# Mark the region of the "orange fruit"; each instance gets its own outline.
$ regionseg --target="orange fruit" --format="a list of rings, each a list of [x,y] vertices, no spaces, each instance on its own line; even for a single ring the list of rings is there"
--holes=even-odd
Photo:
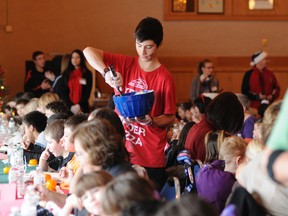
[[[46,188],[51,191],[56,191],[57,180],[53,179],[51,179],[47,181],[46,184]]]
[[[10,167],[9,166],[5,166],[3,169],[3,173],[6,174],[8,174],[10,170]]]
[[[36,166],[38,163],[37,159],[30,159],[29,161],[29,165],[34,166]]]
[[[46,173],[45,176],[45,180],[46,182],[51,179],[51,175]]]

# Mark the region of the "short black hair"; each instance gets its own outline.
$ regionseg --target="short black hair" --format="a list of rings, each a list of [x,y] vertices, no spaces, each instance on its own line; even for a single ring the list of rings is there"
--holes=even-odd
[[[27,125],[29,127],[31,125],[35,128],[38,133],[44,131],[47,123],[47,117],[42,113],[38,111],[34,111],[30,112],[24,116],[23,123]]]
[[[71,112],[67,105],[62,101],[56,101],[52,102],[48,104],[47,104],[45,108],[52,111],[54,114],[57,113],[67,113],[68,115],[72,113]]]
[[[122,137],[123,138],[125,138],[125,130],[121,121],[119,117],[116,112],[112,109],[108,108],[99,108],[101,109],[97,109],[95,113],[95,118],[104,119],[108,120],[108,122],[112,124],[116,130]]]
[[[217,96],[210,102],[205,111],[205,114],[208,119],[213,125],[215,130],[224,130],[230,133],[234,134],[240,131],[242,127],[244,119],[244,111],[242,105],[235,94],[231,92],[223,92]]]
[[[163,28],[161,23],[158,19],[150,17],[148,17],[143,19],[142,19],[137,26],[135,30],[134,35],[135,39],[139,41],[140,42],[142,42],[146,40],[150,40],[154,41],[158,48],[160,46],[163,40]]]
[[[69,118],[70,116],[69,114],[65,113],[54,113],[56,114],[52,114],[47,120],[47,125],[48,125],[54,121],[57,120],[62,119],[60,120],[65,120]]]
[[[203,95],[198,96],[200,97],[195,98],[193,102],[194,106],[196,106],[199,110],[199,112],[203,114],[204,113],[206,108],[208,105],[212,100],[211,98],[207,97],[202,94]]]
[[[29,101],[29,100],[21,98],[19,98],[18,100],[17,98],[16,105],[22,104],[26,105]]]
[[[189,101],[185,102],[183,102],[179,104],[179,108],[180,108],[185,111],[188,110],[190,110],[192,106],[192,103]]]
[[[70,116],[65,122],[63,126],[68,128],[72,131],[80,124],[84,122],[88,119],[88,116],[86,114],[80,113],[78,114]]]
[[[32,58],[34,60],[36,60],[37,56],[41,55],[45,55],[44,54],[42,51],[35,51],[34,53],[33,51]]]

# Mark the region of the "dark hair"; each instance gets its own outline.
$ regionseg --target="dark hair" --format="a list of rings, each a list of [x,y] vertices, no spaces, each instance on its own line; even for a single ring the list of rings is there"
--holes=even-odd
[[[29,101],[29,100],[21,98],[19,98],[18,100],[17,98],[16,105],[22,104],[26,105]]]
[[[195,123],[196,122],[189,121],[191,122],[187,122],[182,129],[180,133],[179,138],[177,143],[178,149],[179,147],[182,151],[184,148],[187,136],[191,128]]]
[[[44,54],[42,51],[35,51],[34,53],[33,51],[32,58],[34,60],[36,60],[37,56],[41,55],[45,55]]]
[[[24,116],[23,123],[27,125],[29,127],[31,125],[35,128],[38,133],[44,131],[47,123],[47,117],[42,113],[38,111],[34,111],[30,112]]]
[[[187,110],[191,110],[190,109],[192,106],[191,102],[184,102],[179,104],[179,108],[180,108],[185,111]]]
[[[102,204],[103,209],[105,214],[111,215],[116,213],[120,213],[123,210],[129,208],[134,205],[142,202],[146,200],[155,200],[154,195],[154,188],[150,182],[134,173],[127,173],[119,176],[114,179],[109,183],[107,185],[105,189]]]
[[[88,69],[86,65],[86,60],[84,55],[82,51],[78,49],[76,49],[71,52],[69,61],[68,66],[64,72],[63,73],[64,84],[67,86],[68,85],[68,81],[71,73],[72,72],[76,69],[74,65],[73,65],[71,61],[72,59],[72,55],[73,53],[77,53],[80,57],[80,63],[82,74],[84,74]]]
[[[70,114],[71,112],[69,108],[67,106],[63,101],[56,101],[52,102],[48,104],[47,104],[45,108],[52,111],[54,114],[57,113],[65,113]]]
[[[108,103],[107,107],[114,110],[115,108],[114,100],[113,99],[114,94],[115,96],[114,90],[109,97]]]
[[[214,98],[209,104],[206,109],[205,114],[207,118],[212,124],[215,130],[224,130],[230,133],[234,134],[240,131],[242,127],[244,119],[244,111],[242,105],[235,94],[231,92],[223,92]]]
[[[138,203],[137,203],[129,208],[122,210],[120,216],[136,216],[134,215],[141,216],[151,216],[155,215],[158,210],[162,208],[165,204],[163,201],[157,200],[145,200]]]
[[[25,99],[29,101],[34,97],[33,93],[31,92],[19,92],[17,93],[16,93],[14,97],[14,101],[18,101],[20,99]]]
[[[56,114],[52,114],[47,120],[47,125],[51,124],[52,122],[59,119],[64,120],[68,119],[70,115],[66,113],[54,113]]]
[[[196,106],[199,110],[199,112],[203,114],[204,113],[206,108],[208,105],[212,100],[212,99],[203,95],[198,96],[200,97],[195,98],[193,102],[194,106]]]
[[[85,114],[80,113],[80,114],[73,115],[71,116],[65,121],[64,126],[64,127],[68,128],[72,131],[80,124],[86,121],[87,119],[87,115]]]
[[[208,203],[197,196],[188,194],[185,196],[180,200],[176,200],[166,204],[166,206],[160,209],[156,215],[157,216],[173,216],[177,215],[186,216],[214,216],[218,215],[216,210]]]
[[[231,135],[222,130],[223,131],[219,131],[213,132],[211,131],[206,134],[205,138],[205,142],[206,154],[204,163],[211,163],[219,158],[219,152],[221,145],[225,138],[231,136]]]
[[[142,19],[137,26],[135,30],[134,35],[135,39],[139,41],[140,42],[142,42],[146,40],[152,40],[157,46],[158,47],[160,46],[163,40],[163,28],[161,23],[158,19],[150,17],[148,17],[143,19]]]
[[[269,106],[271,104],[267,103],[261,103],[258,108],[258,114],[260,117],[261,118],[265,117],[264,116],[264,114],[266,110]]]
[[[200,61],[198,65],[197,71],[199,75],[202,75],[203,71],[202,72],[202,67],[205,67],[206,62],[207,63],[211,63],[213,62],[209,59],[205,59],[201,61]]]
[[[109,121],[115,128],[118,133],[124,138],[125,138],[125,131],[122,123],[119,117],[114,110],[113,110],[109,108],[102,108],[94,110],[91,114],[93,114],[94,118],[105,119]]]

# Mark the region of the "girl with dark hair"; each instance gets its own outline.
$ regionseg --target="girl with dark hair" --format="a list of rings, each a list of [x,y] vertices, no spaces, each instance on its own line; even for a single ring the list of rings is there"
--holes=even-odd
[[[196,77],[192,80],[190,92],[190,98],[193,102],[195,98],[200,96],[203,93],[209,93],[218,92],[218,88],[219,84],[218,80],[212,75],[214,68],[212,61],[208,59],[205,59],[199,63],[198,68],[198,72],[197,77]]]
[[[224,130],[229,133],[235,134],[241,130],[244,119],[244,113],[242,105],[239,101],[236,95],[230,92],[224,92],[219,95],[212,100],[207,107],[205,113],[202,117],[202,119],[199,123],[194,125],[190,130],[187,136],[185,144],[185,148],[190,151],[193,159],[198,159],[204,162],[206,152],[204,140],[207,132],[211,131]]]
[[[85,58],[82,51],[78,49],[72,51],[69,63],[67,68],[64,72],[62,76],[59,80],[57,84],[58,85],[55,89],[56,93],[58,93],[60,97],[69,108],[75,114],[81,111],[85,113],[89,113],[89,106],[88,102],[90,95],[92,87],[92,75],[91,71],[87,69]]]

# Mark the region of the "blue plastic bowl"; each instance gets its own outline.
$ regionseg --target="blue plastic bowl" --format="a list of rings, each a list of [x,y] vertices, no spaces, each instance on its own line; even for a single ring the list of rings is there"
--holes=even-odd
[[[118,96],[113,96],[114,103],[121,116],[126,117],[133,118],[137,117],[141,118],[150,113],[151,110],[154,103],[155,96],[153,90],[144,90],[146,91],[139,92],[135,92],[127,93],[121,96],[117,95]]]

